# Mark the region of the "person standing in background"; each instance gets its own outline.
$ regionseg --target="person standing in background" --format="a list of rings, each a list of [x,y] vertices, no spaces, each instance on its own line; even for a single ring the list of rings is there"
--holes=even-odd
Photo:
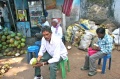
[[[39,21],[39,24],[36,25],[40,28],[41,28],[45,26],[50,26],[48,21],[47,21],[45,16],[42,16]]]
[[[62,28],[59,23],[57,19],[53,19],[51,25],[52,23],[51,31],[52,29],[52,34],[53,34],[58,37],[62,39],[63,35]]]
[[[48,20],[47,22],[46,17],[42,16],[40,19],[39,24],[36,25],[40,28],[40,29],[45,26],[50,26]],[[42,36],[42,35],[41,31],[40,33],[36,33],[35,36],[37,40],[41,40]]]
[[[2,14],[4,21],[4,27],[7,27],[10,31],[11,29],[11,27],[9,17],[9,12],[5,2],[3,2],[2,6],[1,4],[2,10]]]

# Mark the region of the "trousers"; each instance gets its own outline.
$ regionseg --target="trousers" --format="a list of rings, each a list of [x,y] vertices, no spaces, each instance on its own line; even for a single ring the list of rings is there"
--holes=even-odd
[[[89,70],[90,72],[95,71],[96,71],[96,63],[95,63],[97,59],[104,57],[106,54],[101,52],[102,51],[98,51],[98,52],[90,56],[87,54],[85,57],[84,69],[85,68],[89,68]]]
[[[56,73],[58,64],[61,60],[62,62],[62,58],[60,58],[59,62],[52,63],[49,64],[50,72],[50,79],[56,79]],[[47,53],[48,52],[44,53],[43,57],[41,58],[40,62],[45,62],[49,60],[51,58],[53,58]],[[41,71],[40,67],[35,67],[35,76],[41,75]]]

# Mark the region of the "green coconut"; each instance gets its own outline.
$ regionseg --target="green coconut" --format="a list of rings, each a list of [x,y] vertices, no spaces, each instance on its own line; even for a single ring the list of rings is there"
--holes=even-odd
[[[25,43],[21,43],[21,47],[24,47],[25,45]]]
[[[17,36],[21,37],[23,35],[21,33],[17,33]]]
[[[32,58],[30,61],[31,66],[32,65],[35,65],[37,62],[37,58]]]
[[[9,36],[13,37],[17,36],[16,35],[14,32]]]
[[[15,36],[16,41],[17,40],[20,40],[20,37],[19,36]]]
[[[2,37],[1,41],[5,41],[6,40],[6,36],[4,35],[2,35]]]
[[[22,38],[21,41],[24,42],[26,41],[25,38]]]
[[[14,43],[14,38],[11,38],[10,41],[10,43]]]
[[[8,41],[11,37],[9,34],[7,37]]]

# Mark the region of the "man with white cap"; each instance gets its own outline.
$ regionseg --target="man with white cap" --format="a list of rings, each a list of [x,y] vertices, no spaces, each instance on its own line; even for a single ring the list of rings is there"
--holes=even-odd
[[[53,33],[56,37],[57,36],[62,39],[63,33],[62,32],[62,28],[59,23],[58,19],[53,19],[51,25],[52,23],[51,31],[52,29],[52,35]]]

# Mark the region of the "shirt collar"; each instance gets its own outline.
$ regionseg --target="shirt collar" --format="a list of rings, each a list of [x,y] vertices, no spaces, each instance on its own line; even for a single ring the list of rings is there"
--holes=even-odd
[[[107,34],[104,34],[106,35],[102,38],[104,39],[99,38],[101,40],[105,40],[105,39],[107,36]]]
[[[50,44],[53,44],[53,33],[51,36]]]

